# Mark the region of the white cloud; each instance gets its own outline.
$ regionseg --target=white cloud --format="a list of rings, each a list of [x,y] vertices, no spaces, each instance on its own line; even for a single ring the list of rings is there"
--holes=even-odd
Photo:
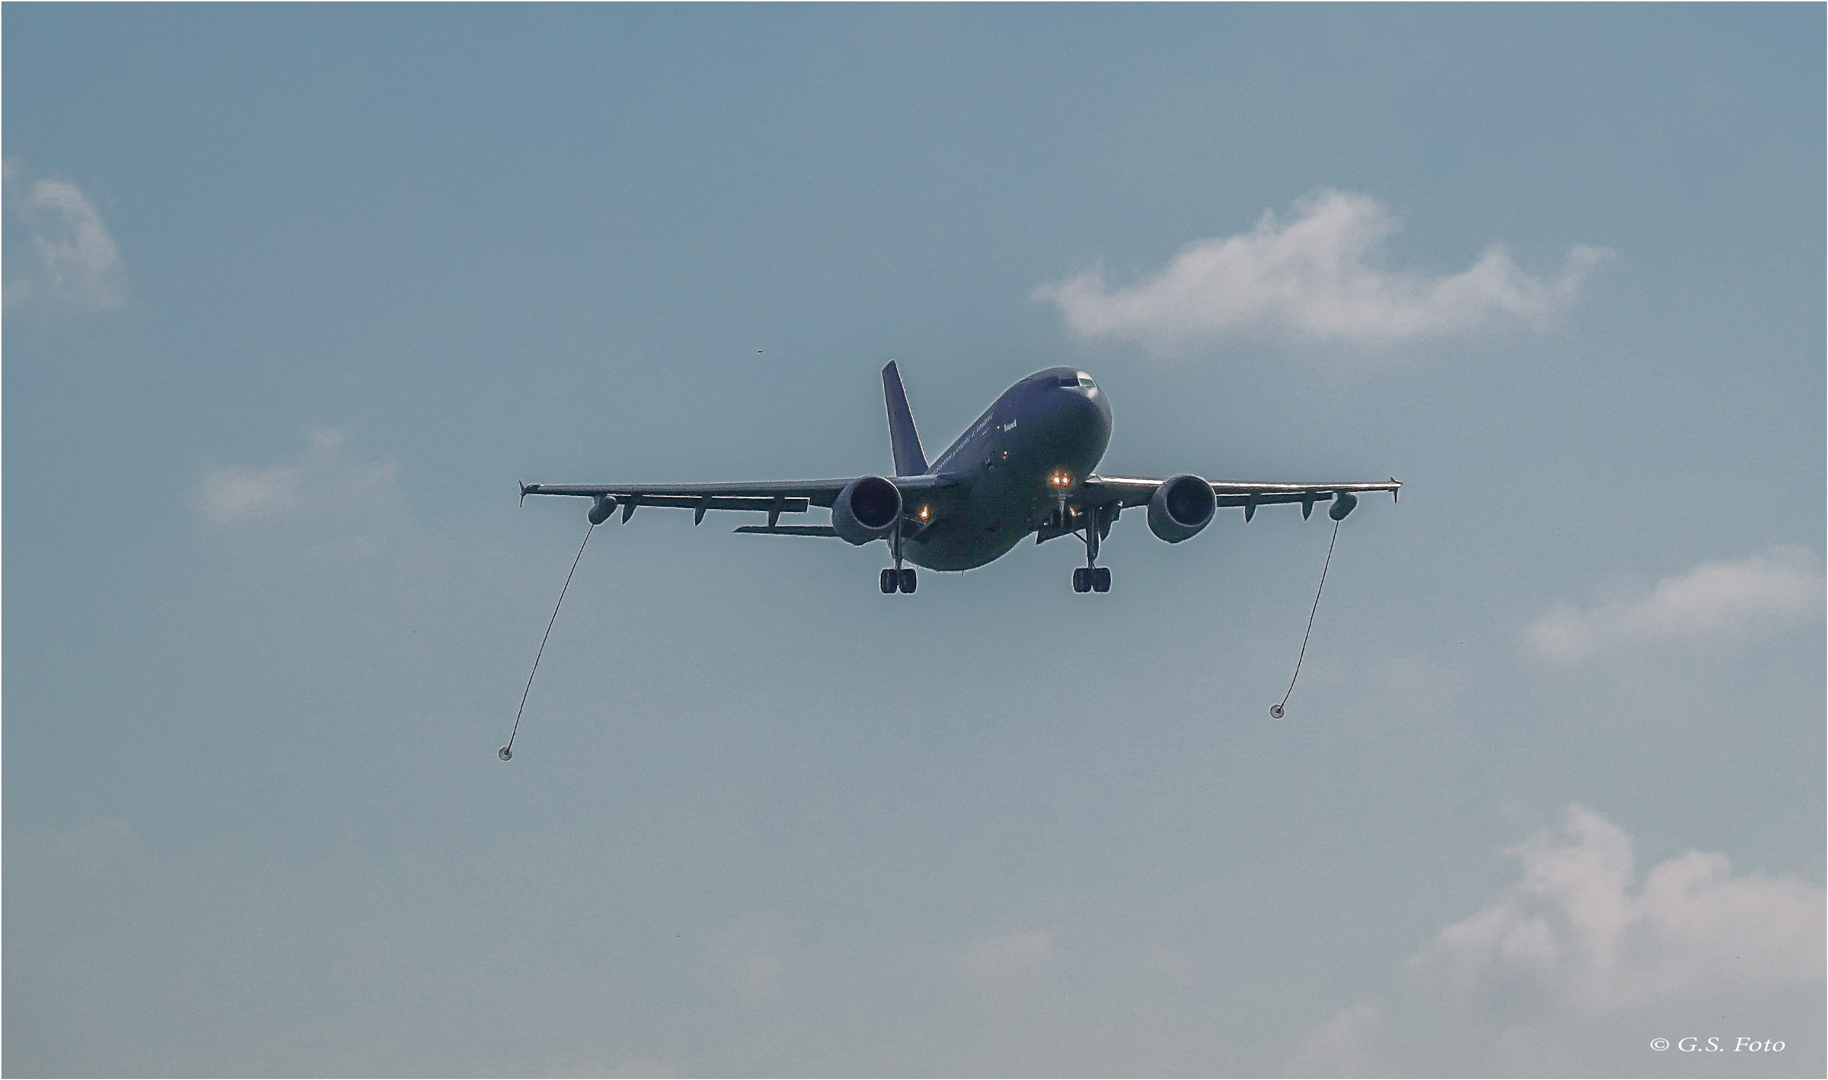
[[[1791,879],[1734,874],[1725,855],[1689,852],[1654,866],[1637,885],[1631,840],[1623,831],[1593,812],[1572,805],[1559,832],[1541,832],[1510,851],[1524,867],[1522,879],[1493,904],[1469,918],[1442,929],[1433,945],[1410,962],[1413,969],[1441,971],[1462,992],[1475,995],[1522,982],[1589,1015],[1605,1015],[1638,1004],[1679,998],[1692,992],[1799,986],[1823,980],[1825,890]]]
[[[350,452],[347,432],[329,429],[308,430],[308,444],[299,458],[269,467],[233,465],[205,471],[193,489],[192,506],[208,535],[236,557],[245,572],[286,576],[313,566],[320,571],[334,567],[344,581],[352,568],[363,566],[376,573],[419,576],[443,556],[410,516],[395,462],[362,459]]]
[[[397,678],[401,664],[427,662],[423,653],[409,662],[406,657],[457,631],[466,588],[475,588],[476,570],[461,546],[429,533],[414,520],[395,462],[364,458],[344,431],[312,429],[298,455],[269,466],[232,465],[203,471],[195,480],[190,500],[199,540],[212,563],[207,586],[195,591],[196,619],[246,652],[238,672],[261,670],[261,684],[300,679],[310,670],[342,670],[361,652],[391,656]]]
[[[965,950],[952,958],[953,971],[967,984],[980,989],[999,989],[1034,978],[1052,967],[1059,959],[1055,933],[1050,931],[1025,931],[979,938],[970,943]]]
[[[392,463],[363,463],[350,460],[344,451],[346,431],[315,429],[308,432],[309,446],[301,462],[264,469],[231,465],[207,472],[196,487],[195,508],[209,524],[226,527],[276,523],[287,518],[306,515],[336,517],[364,507],[393,507],[398,501],[396,470]]]
[[[25,198],[7,198],[11,215],[28,236],[33,254],[24,268],[12,267],[5,284],[4,301],[7,308],[28,300],[91,309],[117,308],[126,302],[125,282],[118,248],[94,205],[73,183],[41,178],[32,184]],[[6,167],[7,187],[12,188],[16,169],[10,161]]]
[[[1361,1076],[1369,1074],[1369,1043],[1382,1019],[1381,1011],[1374,1005],[1362,1003],[1347,1008],[1332,1019],[1321,1024],[1301,1040],[1285,1068],[1285,1074],[1293,1076]]]
[[[726,927],[706,944],[704,956],[715,984],[733,991],[738,1002],[747,1010],[778,1003],[783,993],[783,973],[795,951],[781,926],[771,920],[748,918]]]
[[[1382,269],[1385,243],[1401,225],[1375,198],[1346,192],[1323,191],[1295,203],[1293,216],[1285,221],[1267,212],[1253,230],[1229,237],[1196,241],[1179,252],[1166,268],[1133,285],[1111,288],[1101,266],[1035,291],[1034,298],[1054,302],[1081,336],[1133,339],[1159,348],[1236,335],[1287,335],[1301,340],[1369,345],[1463,333],[1506,321],[1546,330],[1577,300],[1581,284],[1610,253],[1595,247],[1575,246],[1559,276],[1547,282],[1522,272],[1500,246],[1489,247],[1467,270],[1446,277]]]
[[[1572,664],[1608,650],[1662,641],[1707,639],[1743,633],[1760,624],[1798,619],[1822,609],[1824,581],[1817,557],[1802,548],[1779,545],[1740,561],[1706,562],[1685,573],[1662,580],[1645,595],[1613,601],[1584,612],[1564,602],[1527,630],[1525,639],[1541,656]]]
[[[274,519],[297,509],[299,505],[298,488],[304,467],[295,465],[262,470],[241,466],[232,466],[214,470],[205,476],[197,491],[197,508],[204,518],[216,525],[235,525],[252,521]]]
[[[1407,963],[1404,978],[1374,1002],[1355,1004],[1311,1030],[1286,1064],[1289,1073],[1308,1074],[1592,1075],[1660,1068],[1647,1046],[1651,1037],[1695,1034],[1684,1023],[1708,1022],[1736,1035],[1747,1020],[1787,1032],[1795,1060],[1767,1063],[1781,1075],[1812,1069],[1823,981],[1825,889],[1793,878],[1734,873],[1725,855],[1690,851],[1638,873],[1631,840],[1620,828],[1590,810],[1570,805],[1559,828],[1538,833],[1507,852],[1520,862],[1522,876],[1479,912],[1445,927]]]

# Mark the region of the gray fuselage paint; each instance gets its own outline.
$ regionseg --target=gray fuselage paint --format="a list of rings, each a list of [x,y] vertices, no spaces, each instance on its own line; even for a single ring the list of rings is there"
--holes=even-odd
[[[1062,495],[1076,496],[1080,482],[1093,472],[1107,449],[1112,431],[1112,411],[1101,389],[1074,368],[1060,367],[1038,372],[1013,385],[931,465],[930,473],[955,476],[957,483],[930,496],[909,495],[906,511],[916,522],[923,506],[935,520],[930,527],[902,541],[903,558],[919,566],[935,570],[966,570],[985,565],[1004,554],[1048,519]],[[1064,472],[1072,481],[1065,489],[1055,485],[1052,478]]]

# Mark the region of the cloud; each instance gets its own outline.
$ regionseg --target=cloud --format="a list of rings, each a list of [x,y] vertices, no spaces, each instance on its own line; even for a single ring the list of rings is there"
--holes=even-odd
[[[401,576],[421,578],[444,560],[441,549],[412,518],[394,461],[363,459],[351,452],[349,432],[332,429],[309,429],[305,450],[294,460],[267,467],[229,465],[204,471],[192,490],[192,506],[206,537],[241,570],[271,581],[280,578],[300,582],[317,573],[332,572],[340,582],[354,582],[348,575],[358,567],[381,576],[364,587],[379,588]]]
[[[1805,1041],[1818,1026],[1823,983],[1825,889],[1793,878],[1734,873],[1725,855],[1689,851],[1638,874],[1630,836],[1605,818],[1579,806],[1568,806],[1559,828],[1538,833],[1507,852],[1520,863],[1521,877],[1481,911],[1446,926],[1406,963],[1403,977],[1376,1001],[1355,1004],[1310,1031],[1287,1062],[1288,1072],[1309,1075],[1425,1074],[1592,1075],[1657,1067],[1642,1056],[1652,1036],[1691,1034],[1681,1023],[1703,1021],[1725,1030],[1749,1020],[1791,1032],[1792,1060],[1768,1064],[1782,1075],[1810,1071],[1821,1050]]]
[[[299,505],[298,488],[303,472],[303,466],[295,465],[262,470],[241,466],[231,466],[215,470],[205,476],[197,492],[197,509],[205,519],[216,525],[231,526],[259,520],[271,520],[296,510]]]
[[[308,433],[309,446],[299,463],[263,469],[231,465],[206,472],[195,492],[195,509],[208,524],[230,528],[259,524],[273,524],[292,517],[338,515],[374,506],[391,507],[398,503],[396,468],[392,463],[364,463],[351,460],[344,452],[347,432],[330,429],[311,429]]]
[[[1610,252],[1586,245],[1573,248],[1559,277],[1547,282],[1522,272],[1501,246],[1490,247],[1467,270],[1446,277],[1383,269],[1385,244],[1401,225],[1375,198],[1329,189],[1298,201],[1288,221],[1267,212],[1252,231],[1224,238],[1197,241],[1184,248],[1167,267],[1133,285],[1111,288],[1101,266],[1036,290],[1032,297],[1057,304],[1072,329],[1082,336],[1136,340],[1160,348],[1237,336],[1286,336],[1305,341],[1376,345],[1469,332],[1508,322],[1546,331],[1577,301],[1581,285]]]
[[[1476,996],[1521,983],[1594,1016],[1703,991],[1800,986],[1823,980],[1825,890],[1792,879],[1733,874],[1726,856],[1691,851],[1654,866],[1637,886],[1631,839],[1620,829],[1592,811],[1571,805],[1559,831],[1539,833],[1508,852],[1522,863],[1523,878],[1491,905],[1467,919],[1444,928],[1431,947],[1411,961],[1411,968],[1441,971],[1457,990]]]
[[[1528,644],[1542,656],[1563,663],[1576,663],[1603,652],[1646,643],[1711,639],[1740,634],[1762,624],[1795,619],[1821,610],[1825,582],[1816,556],[1800,547],[1776,546],[1741,561],[1706,562],[1687,572],[1661,581],[1646,595],[1613,601],[1584,612],[1564,602],[1525,631]]]
[[[952,958],[953,970],[963,982],[978,989],[1000,989],[1035,978],[1053,966],[1059,959],[1055,933],[1050,931],[1026,931],[980,938],[970,943],[964,951]]]
[[[29,240],[33,257],[20,257],[4,285],[4,305],[9,308],[28,301],[92,310],[116,308],[126,303],[125,281],[118,248],[94,205],[73,183],[41,178],[30,185],[29,194],[15,200],[8,192],[8,209]],[[17,168],[9,161],[4,169],[8,189],[12,188]]]
[[[1368,1045],[1383,1016],[1375,1005],[1362,1003],[1347,1008],[1332,1019],[1321,1024],[1301,1040],[1285,1068],[1285,1074],[1293,1076],[1360,1076],[1369,1074]]]
[[[706,943],[704,955],[715,984],[733,991],[738,1002],[746,1010],[778,1003],[782,997],[784,969],[795,952],[781,926],[770,919],[747,918],[725,928]]]

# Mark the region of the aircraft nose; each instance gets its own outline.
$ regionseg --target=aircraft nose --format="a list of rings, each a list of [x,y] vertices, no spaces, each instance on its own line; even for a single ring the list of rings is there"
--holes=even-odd
[[[1100,430],[1108,433],[1111,421],[1110,408],[1102,393],[1095,388],[1075,387],[1061,387],[1049,395],[1049,422],[1057,425],[1063,430]]]
[[[1077,387],[1069,389],[1062,388],[1065,400],[1062,410],[1082,422],[1095,414],[1108,422],[1110,411],[1103,394],[1097,388]]]
[[[1089,403],[1093,405],[1102,418],[1104,424],[1108,429],[1111,419],[1111,411],[1108,401],[1102,391],[1095,387],[1090,388],[1082,388],[1080,393]]]

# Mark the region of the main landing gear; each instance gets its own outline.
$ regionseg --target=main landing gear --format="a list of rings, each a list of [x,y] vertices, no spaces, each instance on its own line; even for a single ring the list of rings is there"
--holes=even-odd
[[[888,540],[896,566],[880,571],[880,589],[883,594],[892,594],[898,592],[909,594],[915,593],[917,586],[917,576],[914,568],[902,568],[903,557],[901,549],[901,534],[900,523],[891,533]]]
[[[916,571],[911,568],[898,569],[891,568],[880,571],[880,589],[883,594],[892,594],[898,592],[913,594],[917,587]]]
[[[1087,566],[1075,569],[1073,576],[1073,588],[1076,593],[1094,592],[1103,593],[1110,591],[1112,580],[1111,568],[1095,566],[1095,561],[1098,553],[1100,536],[1104,524],[1102,508],[1092,510],[1085,521],[1083,535],[1086,547]]]
[[[1103,593],[1110,591],[1112,576],[1110,568],[1090,566],[1075,569],[1073,575],[1073,590],[1078,593],[1093,592]]]

